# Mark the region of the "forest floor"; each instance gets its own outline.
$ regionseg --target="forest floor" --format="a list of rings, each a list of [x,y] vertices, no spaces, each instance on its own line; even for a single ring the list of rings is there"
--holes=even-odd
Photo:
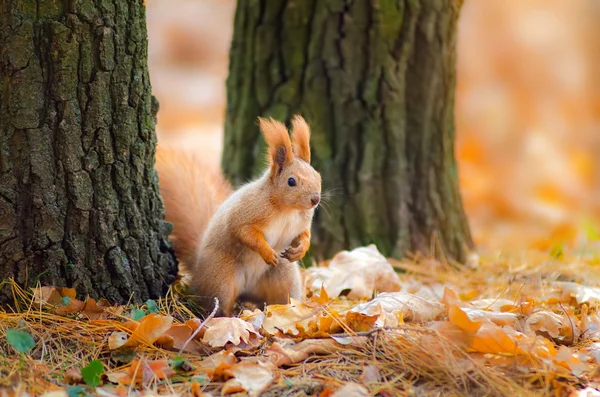
[[[178,298],[176,285],[167,298],[140,305],[114,306],[103,300],[76,300],[74,290],[44,286],[26,292],[12,283],[17,311],[0,313],[0,396],[24,395],[67,396],[183,395],[320,396],[467,396],[600,396],[600,311],[600,246],[592,241],[584,244],[587,248],[566,248],[562,243],[550,240],[518,255],[470,255],[466,265],[419,257],[401,261],[386,260],[373,246],[342,253],[325,264],[305,270],[308,296],[304,301],[245,311],[238,317],[202,320],[194,316],[183,298]]]

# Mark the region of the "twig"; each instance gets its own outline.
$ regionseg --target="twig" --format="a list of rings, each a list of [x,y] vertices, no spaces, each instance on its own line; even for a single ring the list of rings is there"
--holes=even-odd
[[[178,355],[182,355],[181,354],[187,346],[190,341],[197,335],[206,323],[209,320],[215,316],[217,311],[219,307],[219,302],[218,298],[215,297],[215,306],[213,310],[204,320],[200,325],[191,335],[186,341],[181,348],[178,354]]]

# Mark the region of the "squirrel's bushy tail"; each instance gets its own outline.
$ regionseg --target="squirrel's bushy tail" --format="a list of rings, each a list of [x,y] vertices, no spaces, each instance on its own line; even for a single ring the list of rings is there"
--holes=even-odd
[[[206,229],[210,220],[218,208],[232,192],[232,188],[218,167],[204,162],[196,155],[190,152],[158,145],[156,155],[156,168],[159,178],[159,186],[166,210],[166,220],[173,224],[173,231],[170,238],[173,243],[175,252],[179,261],[183,263],[185,269],[189,270],[194,266],[196,255],[202,236]]]

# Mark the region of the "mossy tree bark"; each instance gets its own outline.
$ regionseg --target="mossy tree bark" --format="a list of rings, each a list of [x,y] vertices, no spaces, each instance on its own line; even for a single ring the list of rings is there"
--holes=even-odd
[[[461,260],[472,243],[460,196],[454,152],[454,101],[457,21],[462,0],[370,0],[307,1],[263,0],[238,2],[227,84],[228,97],[223,162],[224,171],[236,184],[249,179],[264,166],[260,154],[264,149],[256,124],[256,116],[268,116],[287,121],[296,113],[302,114],[312,127],[313,166],[322,173],[324,190],[333,189],[333,197],[317,213],[313,230],[313,254],[320,258],[331,256],[340,250],[374,242],[384,254],[400,257],[410,251],[431,252],[431,247],[441,248],[445,255]]]
[[[167,237],[169,230],[158,189],[154,163],[155,142],[154,119],[158,105],[152,97],[147,64],[147,38],[145,22],[145,8],[140,1],[121,0],[35,1],[8,0],[3,2],[0,29],[0,279],[15,278],[19,284],[31,286],[39,281],[42,285],[73,286],[81,296],[104,297],[121,304],[132,296],[134,303],[163,295],[176,275],[177,267]],[[4,294],[0,300],[8,301]]]

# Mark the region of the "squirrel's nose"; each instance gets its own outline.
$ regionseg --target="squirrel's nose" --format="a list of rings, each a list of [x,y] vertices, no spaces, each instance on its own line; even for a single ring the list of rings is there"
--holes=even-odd
[[[313,196],[311,198],[311,202],[313,206],[315,206],[319,203],[320,199],[320,194],[316,193],[318,194],[313,194]]]

